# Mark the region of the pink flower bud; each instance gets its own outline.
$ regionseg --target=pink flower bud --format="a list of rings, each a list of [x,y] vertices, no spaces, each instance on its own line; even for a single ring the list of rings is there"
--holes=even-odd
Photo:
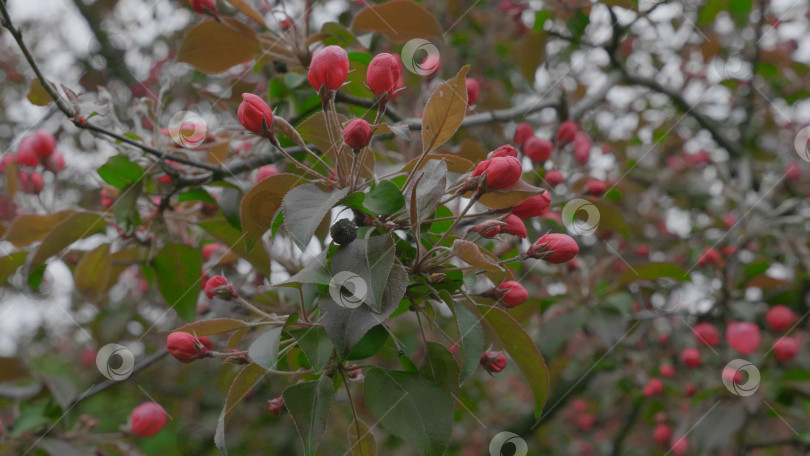
[[[138,437],[148,437],[155,434],[165,425],[166,419],[166,413],[161,406],[154,402],[145,402],[136,407],[132,412],[130,417],[131,433]]]
[[[789,361],[794,358],[800,349],[800,344],[795,338],[784,336],[775,341],[773,348],[774,355],[777,360],[784,362]]]
[[[38,129],[33,136],[34,140],[33,142],[34,150],[40,161],[45,162],[50,157],[54,150],[56,141],[53,135],[52,135],[43,129]]]
[[[535,244],[531,246],[527,252],[529,257],[542,259],[551,263],[558,264],[567,262],[574,258],[580,250],[575,240],[566,234],[553,233],[541,237]]]
[[[578,131],[578,127],[577,123],[573,121],[568,120],[561,123],[556,134],[557,141],[563,144],[573,141],[576,133]]]
[[[189,0],[190,5],[191,5],[195,12],[202,14],[210,14],[216,12],[216,5],[215,0]]]
[[[212,345],[209,338],[204,336],[199,338],[189,333],[180,331],[176,331],[169,334],[167,338],[167,348],[170,354],[182,363],[189,363],[197,359],[210,356],[210,349]]]
[[[344,141],[348,146],[357,151],[367,146],[370,140],[372,133],[371,128],[367,121],[357,118],[349,122],[343,130],[343,137]]]
[[[607,186],[605,182],[597,180],[591,180],[586,185],[586,189],[588,193],[593,196],[600,196],[604,194],[607,188]]]
[[[542,194],[530,197],[512,209],[511,213],[520,218],[525,219],[544,215],[550,207],[551,201],[551,194],[547,191]]]
[[[34,136],[29,136],[22,139],[18,147],[16,158],[16,162],[21,165],[31,167],[36,167],[39,163],[39,158],[36,151],[37,150],[36,139]]]
[[[388,97],[392,96],[399,87],[401,78],[401,64],[392,54],[386,53],[380,53],[373,58],[367,69],[366,82],[369,87],[375,95],[379,98],[387,95]]]
[[[517,158],[519,154],[518,150],[512,146],[507,144],[499,147],[493,151],[489,153],[487,158],[512,156],[511,157]]]
[[[282,414],[286,411],[286,406],[282,397],[277,397],[268,401],[269,407],[269,412],[274,415],[278,416]]]
[[[789,308],[783,305],[778,305],[771,308],[766,315],[766,322],[772,331],[785,331],[795,324],[798,320],[797,315]]]
[[[61,152],[57,150],[54,150],[50,157],[47,160],[45,164],[45,168],[55,174],[57,174],[63,170],[64,170],[65,166],[64,158]]]
[[[722,259],[720,253],[716,249],[712,248],[706,248],[703,253],[698,260],[698,264],[701,266],[705,266],[711,262],[716,268],[720,268],[722,265]]]
[[[515,281],[505,281],[497,287],[497,291],[500,296],[500,300],[506,307],[511,308],[515,307],[525,302],[528,298],[528,292],[521,284]]]
[[[247,130],[255,134],[273,136],[273,112],[269,105],[259,96],[249,93],[242,93],[243,102],[239,105],[237,114],[241,124]]]
[[[655,428],[653,434],[654,439],[659,446],[665,447],[669,446],[670,441],[672,436],[672,431],[670,427],[663,423],[659,423]]]
[[[685,365],[689,367],[696,367],[700,366],[702,362],[700,353],[697,348],[687,348],[682,351],[680,356],[681,362]]]
[[[267,178],[279,173],[279,169],[274,165],[268,165],[260,167],[256,170],[255,181],[257,183]]]
[[[660,379],[656,378],[651,378],[648,382],[643,389],[643,394],[648,397],[660,394],[663,392],[663,384]]]
[[[500,227],[500,232],[517,236],[523,238],[527,238],[527,233],[525,225],[521,218],[513,214],[509,214],[504,221],[506,223]]]
[[[535,136],[530,136],[525,142],[523,146],[524,154],[528,157],[535,163],[541,163],[549,159],[553,148],[552,142],[548,140],[539,138]]]
[[[507,365],[507,360],[505,356],[502,352],[498,351],[485,351],[481,356],[480,361],[480,365],[486,370],[491,373],[496,373],[502,371]]]
[[[730,346],[742,354],[750,354],[758,349],[760,341],[760,333],[759,329],[755,324],[748,322],[732,322],[728,324],[726,331],[726,338]]]
[[[524,145],[525,141],[534,135],[534,131],[533,127],[529,124],[524,122],[517,125],[516,130],[514,136],[514,143],[520,145]]]
[[[718,345],[720,341],[720,335],[718,330],[711,324],[707,322],[703,322],[693,326],[693,334],[698,343],[700,343],[704,345],[713,347]]]
[[[503,157],[495,157],[483,161],[478,164],[473,172],[472,177],[482,176],[486,172],[485,190],[501,190],[513,186],[519,181],[522,174],[522,167],[520,163],[516,158],[509,156]]]
[[[207,297],[212,300],[215,296],[226,301],[238,296],[238,295],[232,285],[222,276],[215,276],[206,281],[204,289]]]
[[[202,254],[206,261],[210,260],[212,255],[219,250],[222,245],[218,243],[210,243],[202,246]]]
[[[475,104],[479,98],[480,86],[479,82],[473,78],[466,78],[466,88],[468,99],[468,106]]]
[[[675,374],[675,367],[670,364],[663,364],[659,366],[659,373],[660,373],[662,377],[669,378],[673,377]]]
[[[345,81],[349,71],[349,62],[348,55],[344,49],[336,45],[331,45],[317,51],[313,56],[308,71],[308,80],[316,91],[320,92],[322,88],[326,90],[336,90],[340,88]]]
[[[556,186],[564,181],[562,174],[559,170],[549,170],[544,177],[545,181],[551,186]]]

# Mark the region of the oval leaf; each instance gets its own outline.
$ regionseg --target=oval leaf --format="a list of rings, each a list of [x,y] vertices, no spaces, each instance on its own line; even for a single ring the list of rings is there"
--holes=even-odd
[[[255,363],[251,363],[243,368],[235,378],[230,387],[222,410],[218,420],[215,435],[215,444],[224,455],[228,455],[225,446],[225,427],[236,407],[245,397],[253,387],[264,375],[264,369]]]
[[[535,416],[539,419],[548,395],[550,379],[548,369],[544,359],[535,343],[518,322],[506,312],[498,308],[489,306],[480,306],[479,310],[483,313],[483,317],[487,323],[500,340],[503,347],[509,354],[518,366],[525,377],[533,393],[535,402]]]
[[[296,244],[304,251],[309,244],[316,230],[330,210],[342,199],[348,194],[349,189],[345,188],[326,193],[313,184],[305,184],[289,191],[284,197],[282,203],[282,210],[284,214],[284,223]]]
[[[464,119],[467,109],[466,75],[470,68],[469,65],[462,68],[456,76],[440,85],[430,97],[424,111],[422,125],[423,152],[427,152],[440,146],[452,137],[461,125]]]
[[[379,32],[391,41],[401,43],[415,38],[442,37],[442,29],[437,19],[422,6],[411,0],[392,0],[385,3],[364,8],[355,17],[350,28],[355,30]]]
[[[17,216],[11,223],[5,235],[5,240],[9,242],[18,248],[26,246],[43,238],[57,225],[75,213],[74,211],[66,210],[50,214],[44,215],[28,214]]]
[[[315,456],[318,445],[326,430],[327,421],[331,405],[334,400],[334,389],[331,377],[324,375],[316,382],[307,382],[297,384],[286,389],[282,394],[286,408],[292,417],[303,443],[305,456]]]
[[[271,228],[274,217],[281,206],[284,196],[293,188],[306,182],[302,177],[291,174],[282,173],[271,176],[260,181],[243,196],[240,206],[240,212],[242,228],[249,245],[258,241],[265,232]]]
[[[243,321],[229,318],[217,318],[195,322],[185,325],[175,330],[185,332],[199,336],[207,336],[221,334],[230,332],[247,327],[247,323]]]
[[[230,18],[221,18],[224,23],[211,20],[203,22],[190,29],[184,38],[177,55],[177,61],[188,63],[203,72],[211,74],[223,72],[236,65],[247,62],[259,56],[261,51],[259,42],[254,31],[236,19]]]
[[[453,406],[451,397],[436,385],[418,375],[406,372],[384,370],[379,368],[372,368],[365,378],[364,391],[367,407],[379,420],[386,429],[394,435],[410,443],[424,456],[438,456],[443,455],[450,437],[453,418]]]
[[[278,353],[282,328],[276,327],[266,331],[251,344],[248,350],[248,354],[254,362],[267,369],[276,369],[278,360]]]
[[[457,239],[453,245],[453,252],[461,259],[471,265],[487,271],[498,272],[503,271],[502,267],[496,263],[497,259],[492,253],[487,251],[479,245],[467,240]]]
[[[364,422],[357,420],[349,424],[348,431],[349,448],[348,453],[354,456],[377,456],[377,448],[374,436],[369,428]]]
[[[156,274],[158,288],[169,306],[175,310],[179,317],[187,321],[191,321],[195,319],[197,300],[200,289],[202,262],[200,251],[188,245],[176,243],[169,243],[160,250],[153,261],[153,265]]]
[[[57,254],[77,240],[89,237],[105,227],[105,221],[101,216],[92,213],[83,212],[79,213],[74,213],[51,229],[37,249],[28,266],[30,272],[46,262],[46,260],[52,256]]]
[[[75,282],[75,286],[78,292],[92,301],[98,299],[106,290],[112,266],[111,263],[110,244],[102,244],[92,251],[85,253],[74,271]]]

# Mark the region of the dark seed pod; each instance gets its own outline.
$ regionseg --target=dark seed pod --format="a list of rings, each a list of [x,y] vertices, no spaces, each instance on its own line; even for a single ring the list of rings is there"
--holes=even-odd
[[[347,219],[341,219],[331,226],[330,233],[335,243],[340,245],[344,245],[349,243],[356,239],[358,228],[354,221]]]

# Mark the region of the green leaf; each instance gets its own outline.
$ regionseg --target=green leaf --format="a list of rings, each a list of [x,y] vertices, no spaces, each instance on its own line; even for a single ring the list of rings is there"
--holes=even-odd
[[[251,248],[252,244],[259,240],[264,233],[271,228],[276,214],[281,206],[284,195],[293,188],[306,182],[302,177],[292,174],[282,173],[265,178],[251,188],[243,197],[240,204],[241,223],[247,245]]]
[[[466,75],[470,68],[468,64],[462,68],[457,75],[441,84],[431,95],[425,107],[422,122],[423,154],[440,146],[452,137],[461,125],[466,114],[467,106]]]
[[[435,384],[412,373],[386,370],[374,367],[366,375],[364,389],[367,407],[388,431],[411,444],[424,456],[438,456],[443,455],[450,437],[453,419],[453,406],[451,397]]]
[[[19,268],[24,265],[28,252],[26,251],[19,251],[0,258],[0,287],[7,281],[9,277],[16,273]]]
[[[459,366],[452,354],[446,347],[436,342],[428,341],[426,345],[427,350],[427,354],[419,370],[420,375],[436,384],[448,393],[453,394],[459,392],[459,383],[460,373]]]
[[[266,331],[253,342],[248,349],[248,354],[253,361],[266,369],[277,369],[279,345],[280,345],[280,336],[282,331],[282,327],[275,327]]]
[[[243,241],[244,237],[239,230],[223,219],[200,222],[198,225],[229,248],[235,254],[251,263],[256,269],[266,276],[270,276],[270,258],[268,254],[262,246],[248,250],[246,243]]]
[[[353,280],[358,280],[358,286],[365,286],[365,291],[361,288],[355,289],[359,293],[352,298],[358,298],[376,312],[380,311],[382,303],[382,298],[391,269],[394,263],[395,251],[393,240],[389,234],[379,236],[375,236],[368,239],[357,239],[350,243],[339,247],[335,253],[331,262],[330,269],[336,288],[344,284],[348,286]],[[353,275],[357,277],[347,280],[343,280]]]
[[[199,251],[188,245],[176,243],[168,243],[157,254],[153,262],[159,290],[170,307],[175,309],[179,317],[187,321],[195,320],[197,300],[199,295],[202,266],[202,259]]]
[[[333,301],[329,295],[321,296],[318,302],[320,310],[323,316],[323,323],[329,337],[335,346],[339,357],[343,360],[371,328],[382,323],[396,310],[408,284],[408,273],[401,264],[395,263],[388,278],[382,299],[382,305],[379,313],[364,305],[354,308],[349,308],[339,305]]]
[[[282,394],[286,408],[292,417],[301,438],[306,456],[315,456],[318,445],[326,430],[327,421],[331,405],[334,400],[334,386],[330,377],[324,375],[316,382],[307,382],[297,384],[286,389]]]
[[[549,392],[549,372],[544,359],[534,342],[517,321],[506,312],[498,308],[481,305],[479,309],[483,314],[484,319],[500,340],[503,346],[520,369],[527,381],[534,395],[535,407],[535,416],[539,419]]]
[[[743,28],[749,23],[749,16],[752,10],[752,0],[729,0],[729,10],[738,28]]]
[[[332,278],[328,270],[327,259],[328,251],[324,250],[317,256],[310,261],[299,271],[294,276],[275,286],[298,286],[302,284],[315,284],[328,285]]]
[[[359,421],[353,421],[349,424],[348,431],[349,449],[347,453],[353,456],[377,456],[377,445],[373,434],[366,424],[364,422],[357,420]]]
[[[406,200],[409,208],[415,207],[417,214],[411,214],[411,219],[421,221],[426,220],[434,214],[446,189],[446,178],[448,171],[446,163],[440,159],[430,159],[414,176],[416,199],[416,204],[411,206],[412,195],[409,191]]]
[[[230,387],[222,410],[217,423],[214,440],[217,447],[224,455],[228,454],[225,445],[225,427],[236,407],[245,397],[253,387],[265,374],[265,370],[254,362],[244,367],[235,378]]]
[[[574,39],[578,39],[582,37],[586,29],[590,22],[590,18],[586,13],[581,10],[577,10],[577,11],[571,18],[566,21],[566,25],[569,31]]]
[[[485,339],[483,330],[477,317],[464,306],[458,303],[454,303],[449,292],[445,290],[441,290],[441,295],[453,312],[460,335],[460,339],[462,358],[462,364],[460,372],[460,383],[462,383],[475,373],[480,361],[481,355],[484,351]]]
[[[184,62],[207,74],[214,74],[223,72],[236,65],[248,62],[261,55],[261,46],[257,36],[253,29],[240,21],[229,17],[224,17],[220,20],[207,20],[196,25],[191,28],[181,42],[176,58],[178,62]]]
[[[331,354],[333,350],[333,346],[327,335],[326,330],[322,327],[307,328],[291,329],[288,331],[294,337],[316,374],[319,374],[329,361]]]
[[[103,180],[110,185],[119,189],[123,189],[141,180],[144,174],[140,166],[133,162],[127,157],[122,155],[118,155],[112,157],[103,165],[98,169],[98,173]]]
[[[688,272],[676,264],[670,263],[645,263],[647,264],[634,265],[622,272],[619,278],[619,285],[625,285],[640,280],[655,280],[661,278],[670,278],[676,280],[683,281],[688,280],[690,276]]]
[[[249,327],[246,322],[239,320],[227,318],[217,318],[215,319],[203,320],[187,324],[175,330],[185,332],[199,336],[207,336],[221,334]]]
[[[46,215],[26,214],[17,216],[11,223],[4,237],[5,240],[11,243],[18,248],[26,246],[42,239],[57,225],[77,212],[66,210]]]
[[[377,353],[385,344],[388,340],[389,336],[388,330],[382,324],[374,327],[366,333],[354,347],[346,359],[351,361],[367,359]]]
[[[140,214],[137,207],[137,201],[142,192],[143,186],[143,181],[137,181],[120,192],[113,205],[113,211],[116,221],[125,235],[132,235],[141,222]]]
[[[209,204],[217,204],[217,202],[205,189],[201,188],[196,188],[180,194],[178,196],[178,202],[198,201]]]
[[[383,180],[369,192],[363,203],[366,208],[379,215],[385,215],[394,213],[403,207],[405,203],[405,199],[397,186],[389,180]]]
[[[88,299],[94,301],[100,297],[107,288],[112,266],[110,251],[110,244],[105,243],[93,250],[84,254],[84,255],[74,271],[75,283],[76,290]]]
[[[44,238],[31,259],[28,266],[29,270],[33,270],[44,263],[50,257],[57,254],[77,240],[89,237],[104,228],[106,224],[103,218],[96,214],[85,212],[81,212],[73,214],[52,228],[50,232]]]
[[[305,250],[311,241],[315,231],[336,203],[345,197],[348,193],[348,188],[341,189],[326,193],[313,184],[305,184],[288,191],[282,202],[282,210],[284,214],[285,222],[288,231],[301,250]]]
[[[380,4],[367,6],[355,15],[351,25],[352,30],[379,32],[392,42],[401,43],[417,38],[425,39],[429,37],[441,37],[443,32],[442,28],[437,19],[423,6],[411,0],[391,0]]]

